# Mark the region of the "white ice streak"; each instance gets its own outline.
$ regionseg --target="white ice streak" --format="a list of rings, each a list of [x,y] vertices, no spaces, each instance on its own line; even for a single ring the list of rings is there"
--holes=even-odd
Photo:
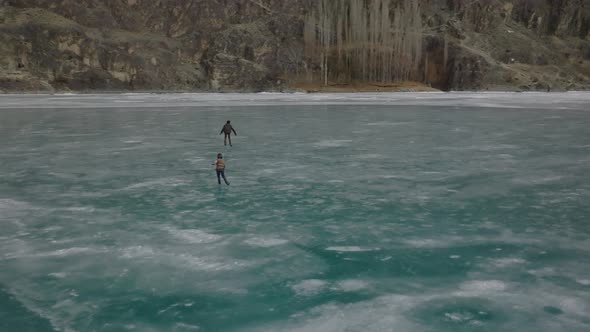
[[[16,214],[20,214],[33,208],[33,206],[26,202],[10,199],[0,199],[0,217],[6,217],[15,216]]]
[[[147,187],[155,187],[159,186],[170,187],[174,187],[184,185],[188,184],[187,183],[186,179],[179,178],[173,177],[165,177],[167,178],[162,178],[141,182],[126,186],[121,190],[128,190],[141,189]]]
[[[384,121],[382,122],[372,122],[365,124],[368,126],[395,126],[410,125],[414,123],[415,122],[390,122]]]
[[[289,241],[284,239],[274,238],[254,237],[252,238],[246,239],[244,242],[249,245],[257,247],[273,247],[283,245],[288,243]]]
[[[61,209],[61,210],[65,211],[74,212],[85,212],[89,213],[94,212],[97,210],[93,207],[89,206],[82,206],[78,207],[69,207]]]
[[[55,272],[54,273],[50,273],[47,275],[55,278],[60,279],[61,279],[65,278],[68,274],[65,272]]]
[[[176,323],[175,326],[176,327],[175,331],[179,331],[177,330],[184,331],[182,330],[191,331],[197,331],[201,328],[199,326],[191,324],[183,323]]]
[[[446,248],[466,244],[481,244],[497,242],[508,244],[527,244],[531,245],[540,243],[543,240],[536,236],[525,234],[515,234],[509,230],[505,230],[495,235],[489,235],[485,236],[476,234],[473,235],[451,236],[442,235],[438,237],[428,238],[429,237],[401,239],[398,241],[406,246],[416,248]],[[577,242],[570,242],[570,246],[580,244]],[[481,228],[490,228],[490,225],[485,225]]]
[[[356,279],[347,279],[333,282],[317,279],[307,279],[295,284],[291,287],[296,294],[302,296],[308,296],[315,295],[323,291],[329,290],[332,292],[356,292],[365,290],[369,288],[369,282],[364,280]]]
[[[495,268],[503,268],[520,265],[527,263],[527,261],[521,258],[515,257],[504,257],[506,258],[501,258],[489,260],[494,269]]]
[[[516,184],[527,185],[535,185],[548,183],[553,182],[557,182],[567,177],[563,175],[539,175],[529,174],[529,175],[513,179],[512,182]]]
[[[324,249],[328,251],[348,252],[362,252],[378,250],[380,249],[375,248],[366,248],[355,246],[331,246]]]
[[[407,296],[395,295],[388,295],[371,300],[348,304],[329,303],[315,307],[307,311],[292,315],[286,323],[280,323],[259,327],[249,331],[310,332],[320,331],[326,332],[363,331],[367,332],[398,331],[411,332],[424,331],[424,327],[405,317],[406,310],[416,305],[415,299]]]
[[[472,314],[468,312],[448,312],[444,314],[444,315],[447,320],[454,322],[464,322],[472,320],[474,318],[473,314]]]
[[[183,269],[199,271],[208,271],[212,272],[219,271],[227,271],[240,269],[256,263],[233,259],[227,257],[205,256],[199,256],[183,252],[167,251],[160,249],[147,246],[133,246],[120,249],[121,253],[121,257],[133,260],[139,262],[144,266],[149,263],[156,265],[168,265],[176,269],[182,268]]]
[[[357,279],[346,279],[348,280],[344,280],[337,282],[334,288],[337,290],[340,290],[346,292],[352,292],[364,290],[368,288],[370,284],[366,281]]]
[[[365,160],[368,159],[378,159],[383,157],[382,155],[373,153],[371,154],[363,154],[355,156],[355,159]]]
[[[47,320],[55,331],[72,332],[78,332],[70,326],[74,317],[84,312],[88,312],[91,310],[87,303],[81,304],[68,298],[56,302],[51,306],[49,307],[39,304],[39,299],[43,297],[43,291],[28,289],[15,288],[7,290],[12,296],[28,310],[34,313],[40,317]]]
[[[507,287],[505,283],[499,280],[473,280],[462,283],[459,287],[461,291],[456,294],[459,295],[470,295],[468,296],[484,295],[488,293],[495,293],[505,291]]]
[[[5,254],[4,257],[8,259],[32,258],[55,257],[66,257],[85,254],[98,254],[107,252],[108,250],[104,248],[73,247],[69,248],[66,248],[54,250],[46,251],[35,252],[30,248],[25,251],[14,252]]]
[[[314,143],[314,146],[318,148],[326,148],[343,147],[348,145],[354,141],[350,140],[323,140],[318,142]]]
[[[222,236],[214,234],[208,233],[204,231],[197,229],[181,229],[169,227],[163,227],[168,232],[174,237],[185,242],[196,244],[209,243],[215,242],[223,238]]]
[[[314,295],[320,292],[326,288],[328,283],[326,281],[317,279],[306,279],[308,280],[303,280],[296,284],[291,287],[297,295],[306,296]]]
[[[427,238],[413,239],[409,239],[403,240],[403,243],[411,247],[422,248],[428,248],[447,247],[453,245],[456,241],[460,239],[459,237],[449,237],[451,238],[431,239]]]

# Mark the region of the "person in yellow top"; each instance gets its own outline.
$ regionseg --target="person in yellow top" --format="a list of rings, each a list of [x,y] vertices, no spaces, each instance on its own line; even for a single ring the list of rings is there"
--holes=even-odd
[[[221,177],[222,177],[227,186],[228,185],[230,184],[227,180],[224,173],[225,167],[225,162],[221,153],[217,153],[217,159],[212,165],[216,165],[216,171],[218,182],[218,184],[221,184]]]

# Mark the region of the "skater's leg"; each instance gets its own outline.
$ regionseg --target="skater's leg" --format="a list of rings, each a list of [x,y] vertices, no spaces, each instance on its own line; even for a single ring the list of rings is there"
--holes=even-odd
[[[227,186],[228,184],[229,186],[229,183],[226,178],[224,172],[225,171],[221,171],[221,175],[223,178]]]
[[[220,170],[216,171],[217,174],[218,184],[222,184],[221,183],[220,175],[222,174],[222,171],[218,171]],[[225,180],[225,177],[224,178]]]

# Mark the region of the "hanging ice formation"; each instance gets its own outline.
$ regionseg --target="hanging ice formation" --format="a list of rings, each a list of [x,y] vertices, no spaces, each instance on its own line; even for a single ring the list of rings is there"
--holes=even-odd
[[[423,69],[418,69],[422,56],[422,25],[419,0],[317,0],[317,7],[305,18],[304,38],[307,61],[320,70],[308,70],[308,80],[320,81],[326,86],[328,82],[349,83],[355,81],[377,82],[386,83],[414,79],[423,76]],[[394,7],[389,7],[393,3]]]

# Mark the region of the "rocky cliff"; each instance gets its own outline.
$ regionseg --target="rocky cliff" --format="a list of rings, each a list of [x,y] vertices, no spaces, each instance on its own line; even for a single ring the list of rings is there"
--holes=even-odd
[[[305,18],[319,3],[313,0],[0,0],[0,90],[5,92],[22,91],[105,91],[111,90],[240,91],[282,90],[314,86],[308,79],[322,70],[305,52],[304,32]],[[577,90],[590,88],[590,0],[413,0],[418,2],[422,24],[421,57],[418,61],[419,75],[414,75],[414,80],[441,90]],[[392,8],[401,0],[391,0]],[[354,86],[373,82],[354,82]]]

